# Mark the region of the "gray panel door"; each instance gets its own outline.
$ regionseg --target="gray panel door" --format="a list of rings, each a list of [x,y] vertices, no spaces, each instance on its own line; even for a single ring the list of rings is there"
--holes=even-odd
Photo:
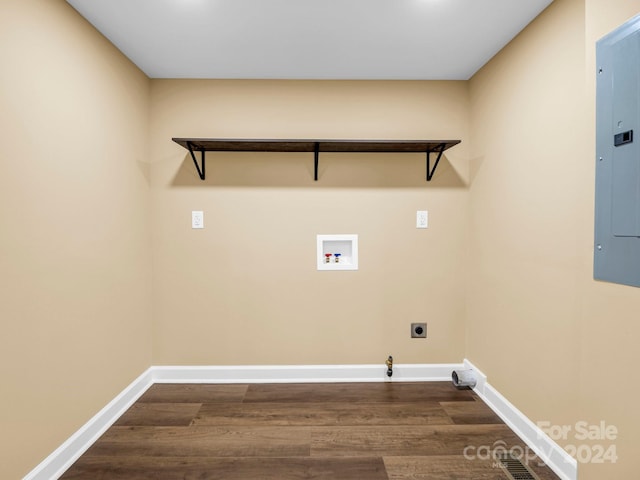
[[[595,279],[640,287],[640,14],[596,43],[597,66],[596,111],[596,163],[594,273]]]

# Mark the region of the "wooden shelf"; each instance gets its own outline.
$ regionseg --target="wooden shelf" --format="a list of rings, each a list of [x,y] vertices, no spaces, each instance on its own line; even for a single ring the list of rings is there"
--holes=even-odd
[[[460,143],[460,140],[324,140],[298,139],[294,140],[276,139],[213,139],[191,138],[173,138],[172,140],[187,149],[190,153],[201,180],[205,180],[205,152],[212,151],[222,152],[226,151],[249,152],[314,152],[314,180],[318,181],[318,164],[320,152],[345,153],[425,153],[427,164],[426,181],[431,180],[444,151]],[[201,151],[201,168],[194,154]],[[431,154],[437,154],[437,158],[431,168]]]

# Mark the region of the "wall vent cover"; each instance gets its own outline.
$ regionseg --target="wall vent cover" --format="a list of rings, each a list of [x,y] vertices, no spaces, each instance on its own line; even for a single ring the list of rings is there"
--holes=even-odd
[[[515,456],[508,453],[496,455],[496,459],[504,466],[505,473],[513,480],[539,480],[539,477],[536,475]]]

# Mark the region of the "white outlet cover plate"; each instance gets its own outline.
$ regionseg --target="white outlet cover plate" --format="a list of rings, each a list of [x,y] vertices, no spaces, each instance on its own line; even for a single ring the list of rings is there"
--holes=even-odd
[[[192,228],[195,229],[203,229],[204,227],[204,216],[203,211],[192,211]]]
[[[428,211],[417,211],[416,218],[416,228],[423,229],[429,228],[428,227]]]

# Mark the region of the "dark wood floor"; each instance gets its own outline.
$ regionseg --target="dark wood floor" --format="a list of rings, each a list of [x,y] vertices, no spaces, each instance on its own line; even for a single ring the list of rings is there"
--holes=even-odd
[[[62,479],[123,480],[162,479],[284,480],[291,479],[392,480],[443,479],[503,480],[510,478],[489,458],[473,458],[478,447],[486,447],[481,453],[501,447],[525,446],[521,441],[471,390],[457,390],[449,382],[393,383],[348,384],[154,385],[63,475]],[[527,463],[541,480],[557,480],[556,476],[537,459]]]

